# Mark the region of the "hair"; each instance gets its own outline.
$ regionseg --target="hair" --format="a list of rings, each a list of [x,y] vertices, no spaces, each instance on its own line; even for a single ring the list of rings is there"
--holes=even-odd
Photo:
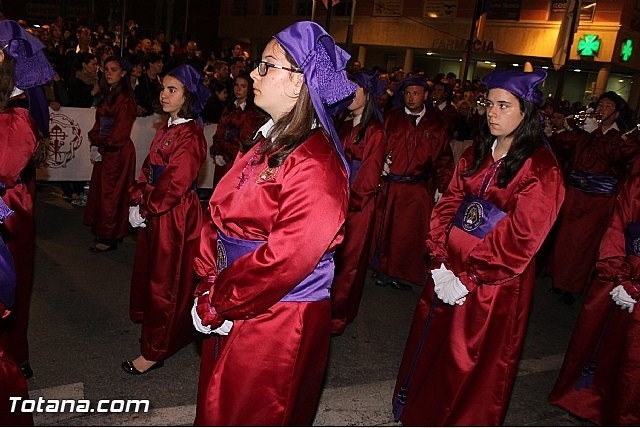
[[[82,52],[77,55],[77,60],[75,66],[76,71],[82,70],[82,68],[83,64],[87,64],[91,62],[91,61],[95,59],[97,60],[97,58],[93,53],[87,52]]]
[[[100,81],[101,93],[103,94],[107,94],[99,103],[99,105],[107,104],[108,105],[113,105],[121,93],[126,92],[132,92],[130,81],[128,74],[122,77],[116,86],[112,88],[110,86],[106,81],[106,71]],[[105,67],[109,62],[117,62],[122,70],[126,70],[125,64],[122,58],[114,56],[111,56],[105,59],[104,63]]]
[[[188,119],[196,119],[199,114],[194,111],[194,107],[198,101],[196,95],[190,91],[183,85],[184,95],[184,101],[180,109],[177,114],[178,117]],[[166,76],[170,76],[179,80],[177,76],[170,71]]]
[[[143,66],[145,70],[148,69],[149,65],[163,60],[162,56],[160,54],[153,52],[151,52],[143,57]]]
[[[268,140],[260,162],[266,157],[268,158],[268,166],[273,168],[282,165],[290,154],[299,146],[308,139],[311,134],[316,131],[313,127],[314,121],[319,123],[306,82],[301,86],[299,95],[294,107],[274,124],[271,134],[277,136],[277,141]],[[293,67],[299,67],[291,55],[276,41],[275,42],[283,51],[286,59]],[[257,142],[252,140],[243,142],[240,149],[244,152],[248,151]]]
[[[363,88],[364,92],[365,99],[365,103],[360,123],[361,125],[360,129],[357,134],[353,143],[355,145],[359,144],[363,139],[369,125],[372,120],[378,120],[375,114],[376,105],[377,101],[376,97],[369,92]],[[341,124],[343,124],[349,113],[346,109],[341,116],[340,119]],[[357,85],[362,88],[359,84]]]
[[[4,111],[7,107],[12,93],[15,86],[15,60],[9,55],[3,51],[4,59],[0,64],[0,111]]]
[[[537,148],[543,144],[542,131],[537,108],[534,104],[516,97],[519,102],[520,108],[524,116],[521,122],[511,135],[513,136],[513,141],[509,150],[504,159],[504,163],[499,168],[497,183],[498,187],[505,188],[511,181],[519,171],[526,160],[534,153]],[[477,172],[481,164],[492,152],[491,148],[495,137],[491,136],[485,114],[480,134],[480,138],[473,147],[473,160],[471,165],[461,174],[466,177],[471,176]]]
[[[613,91],[607,91],[600,95],[597,102],[599,102],[603,99],[608,99],[615,103],[616,112],[619,112],[617,120],[616,118],[616,123],[620,129],[621,132],[625,132],[631,128],[633,116],[634,116],[633,111],[625,100]]]

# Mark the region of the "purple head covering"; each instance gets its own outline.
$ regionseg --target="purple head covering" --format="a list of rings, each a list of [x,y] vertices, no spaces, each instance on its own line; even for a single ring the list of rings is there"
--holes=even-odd
[[[169,74],[179,80],[184,85],[185,89],[194,94],[197,100],[193,107],[194,112],[198,114],[204,109],[207,101],[211,94],[210,90],[203,84],[203,75],[190,65],[187,64],[183,64],[170,71]]]
[[[539,69],[532,72],[500,70],[497,70],[488,74],[481,78],[481,82],[487,86],[487,90],[498,88],[506,90],[522,100],[530,102],[537,106],[542,105],[543,96],[542,92],[535,87],[547,78],[547,71]]]
[[[55,74],[54,70],[45,56],[44,52],[45,46],[35,37],[24,30],[17,22],[10,20],[0,20],[0,46],[4,51],[8,55],[15,59],[15,78],[17,87],[24,90],[33,87],[43,85],[52,79]]]
[[[378,120],[383,124],[383,118],[382,113],[378,107],[377,98],[384,93],[388,85],[378,78],[378,74],[373,71],[361,71],[351,75],[350,79],[355,82],[374,98],[374,105],[375,107],[374,112]]]
[[[6,307],[12,308],[15,302],[15,288],[16,282],[14,265],[12,256],[2,238],[0,236],[0,300]],[[7,218],[15,213],[0,198],[0,225],[4,222],[6,218]],[[0,188],[4,188],[4,184],[0,184]]]
[[[313,105],[323,127],[329,134],[345,165],[347,171],[349,171],[339,138],[332,121],[332,114],[336,114],[348,105],[357,88],[355,84],[348,79],[345,69],[347,62],[350,58],[349,54],[337,46],[333,38],[317,23],[308,21],[301,21],[291,25],[274,36],[279,43],[293,58],[303,72]]]
[[[407,78],[400,82],[393,94],[392,101],[392,106],[397,107],[404,106],[404,91],[407,87],[412,86],[419,86],[424,88],[426,92],[429,92],[430,90],[427,79],[418,75],[414,75]]]

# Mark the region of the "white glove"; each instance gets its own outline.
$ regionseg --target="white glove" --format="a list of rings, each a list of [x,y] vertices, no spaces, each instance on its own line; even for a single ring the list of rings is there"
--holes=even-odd
[[[444,264],[441,264],[441,268],[432,270],[432,276],[434,280],[434,289],[438,297],[444,302],[451,305],[457,304],[461,305],[466,301],[465,297],[469,292],[461,281],[457,278],[453,272],[445,268]]]
[[[381,175],[384,177],[388,176],[390,172],[390,163],[386,162],[385,162],[383,166],[383,170]]]
[[[140,209],[139,205],[135,205],[137,206],[130,206],[129,209],[129,221],[132,227],[137,228],[139,227],[144,228],[146,227],[145,218],[142,217],[140,213]]]
[[[434,198],[434,202],[437,203],[439,201],[443,194],[437,189],[435,191]]]
[[[197,296],[194,300],[194,304],[191,310],[192,322],[196,330],[201,333],[206,334],[212,334],[212,329],[208,326],[203,325],[201,320],[197,312],[197,307],[198,299]],[[208,291],[203,294],[209,293]]]
[[[102,156],[99,152],[99,150],[97,146],[91,146],[90,149],[90,161],[94,163],[97,162],[101,162],[102,160]]]
[[[214,157],[214,161],[217,166],[225,166],[227,163],[221,155],[217,155]]]
[[[623,309],[627,309],[629,313],[633,313],[634,305],[638,302],[632,298],[626,291],[622,285],[617,285],[610,293],[613,301],[619,306]]]
[[[213,333],[224,336],[228,335],[231,330],[233,326],[233,321],[229,320],[225,320],[221,326],[217,328],[212,331]]]

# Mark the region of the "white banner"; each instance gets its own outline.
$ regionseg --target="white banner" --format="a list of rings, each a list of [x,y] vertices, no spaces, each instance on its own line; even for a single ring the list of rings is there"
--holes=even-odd
[[[90,152],[90,144],[87,134],[93,126],[95,119],[95,109],[89,108],[62,107],[58,112],[50,111],[50,141],[47,147],[47,153],[46,166],[37,170],[37,180],[52,181],[90,181],[92,166],[89,158]],[[138,117],[134,123],[131,134],[136,151],[136,180],[139,174],[142,164],[148,153],[150,145],[157,130],[164,120],[162,116],[155,114],[147,117]],[[198,188],[212,188],[214,164],[207,151],[207,158],[200,170],[198,181]],[[217,124],[207,124],[204,129],[207,145],[210,146]]]

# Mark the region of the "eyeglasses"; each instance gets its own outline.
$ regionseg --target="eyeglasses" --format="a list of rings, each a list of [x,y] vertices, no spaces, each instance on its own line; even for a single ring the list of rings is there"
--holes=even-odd
[[[284,70],[297,73],[302,73],[301,69],[294,67],[286,67],[274,64],[264,61],[259,61],[256,67],[258,74],[262,77],[266,76],[269,68],[275,68]]]

